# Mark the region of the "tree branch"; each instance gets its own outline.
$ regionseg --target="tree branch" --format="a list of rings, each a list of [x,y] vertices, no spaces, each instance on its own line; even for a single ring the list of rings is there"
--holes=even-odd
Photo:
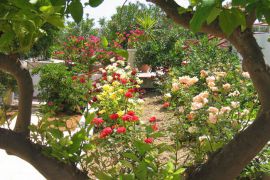
[[[178,12],[178,8],[181,7],[173,0],[147,0],[145,1],[151,2],[157,5],[166,12],[167,15],[174,21],[184,27],[188,29],[190,29],[190,20],[192,19],[193,15],[193,13],[191,12],[187,12],[180,15]],[[225,35],[220,28],[217,20],[211,23],[212,24],[206,25],[204,24],[201,28],[201,32],[202,32],[214,35],[217,37],[223,38],[227,37]]]
[[[14,130],[27,136],[29,136],[29,132],[28,126],[30,125],[31,119],[31,114],[33,90],[33,84],[31,76],[28,70],[21,68],[21,64],[16,55],[6,55],[0,54],[0,69],[9,73],[16,79],[19,91],[19,97],[18,114],[16,123],[15,128]]]
[[[55,159],[45,156],[42,152],[42,147],[37,144],[33,144],[30,140],[18,133],[6,129],[0,128],[0,148],[5,150],[22,159],[28,162],[32,165],[44,176],[48,179],[61,179],[74,180],[78,180],[82,179],[83,180],[88,179],[87,174],[82,172],[74,166],[69,164],[62,163]]]

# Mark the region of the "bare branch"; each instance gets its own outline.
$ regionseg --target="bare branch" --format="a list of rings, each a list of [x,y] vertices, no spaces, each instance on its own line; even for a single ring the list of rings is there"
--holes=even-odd
[[[181,16],[178,12],[178,8],[181,7],[173,0],[148,0],[146,1],[151,2],[157,5],[166,12],[167,15],[173,20],[177,23],[184,27],[188,29],[190,29],[190,20],[191,20],[193,16],[193,12],[189,12],[181,14]],[[201,29],[201,32],[208,33],[216,36],[217,37],[225,38],[225,35],[220,28],[218,24],[218,22],[217,20],[208,25],[206,25],[204,24]]]

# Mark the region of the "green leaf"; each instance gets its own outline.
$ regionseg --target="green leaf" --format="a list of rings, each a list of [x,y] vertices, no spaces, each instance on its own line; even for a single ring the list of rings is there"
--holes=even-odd
[[[54,13],[54,9],[53,6],[42,6],[39,8],[41,12],[48,14],[50,14]]]
[[[142,155],[143,155],[152,148],[151,147],[150,145],[140,141],[136,141],[135,140],[134,145],[139,153]]]
[[[180,15],[189,11],[190,10],[183,7],[179,6],[181,7],[177,7],[179,8],[177,9],[179,14],[180,14]]]
[[[51,132],[52,136],[58,139],[62,138],[63,136],[63,132],[59,131],[61,130],[55,129],[50,129],[49,131]]]
[[[13,4],[17,7],[22,9],[26,9],[31,10],[29,9],[33,8],[33,5],[27,0],[13,0],[12,3]]]
[[[77,24],[82,20],[83,14],[83,7],[80,1],[78,0],[73,0],[71,4],[69,6],[69,10],[71,14],[72,17]]]
[[[102,3],[103,3],[104,0],[89,0],[89,5],[92,7],[97,7]]]
[[[108,47],[108,43],[109,45],[107,38],[103,36],[101,39],[102,46],[104,47]]]
[[[189,0],[190,5],[193,6],[197,5],[199,1],[200,0]]]
[[[213,22],[219,15],[221,11],[221,9],[215,8],[213,8],[209,15],[207,19],[207,24],[209,24]]]
[[[184,168],[180,168],[173,173],[175,175],[179,174],[183,174],[184,173],[186,169]]]
[[[87,125],[94,119],[95,115],[95,113],[88,113],[86,117],[85,116],[86,121],[85,119],[85,125]]]
[[[228,9],[224,10],[220,13],[219,20],[219,24],[223,32],[228,36],[239,26],[241,25],[242,32],[244,29],[245,31],[246,25],[245,15],[239,9],[233,8],[229,10]]]
[[[133,165],[129,162],[125,160],[120,160],[120,161],[124,167],[125,166],[127,168],[133,169]]]
[[[135,178],[133,174],[121,174],[120,176],[120,180],[135,180]]]
[[[135,154],[131,153],[123,153],[123,156],[132,160],[135,161],[139,162],[139,159]]]
[[[71,139],[72,140],[72,144],[68,147],[68,152],[72,154],[73,153],[77,152],[80,149],[81,143],[85,138],[85,133],[84,129],[80,130],[79,132],[75,133]]]
[[[232,6],[244,6],[250,2],[249,0],[232,0]]]
[[[0,47],[7,47],[11,45],[13,41],[13,39],[15,35],[13,31],[8,31],[1,35],[0,40]]]
[[[51,0],[52,5],[55,6],[64,6],[66,2],[65,0]]]
[[[114,52],[119,55],[127,59],[128,59],[128,51],[123,49],[115,49]]]
[[[64,28],[64,19],[59,15],[53,14],[55,15],[52,15],[47,18],[47,22],[58,28]]]
[[[147,166],[145,162],[141,162],[138,167],[134,170],[135,174],[135,175],[137,178],[142,180],[147,179]]]
[[[103,180],[113,180],[113,179],[110,175],[105,173],[106,172],[98,171],[94,173],[96,174],[95,175],[98,179]]]
[[[193,32],[198,32],[200,29],[202,25],[206,20],[214,7],[215,3],[215,0],[203,0],[201,4],[198,6],[197,7],[196,11],[191,20],[190,23],[191,30],[195,31]]]

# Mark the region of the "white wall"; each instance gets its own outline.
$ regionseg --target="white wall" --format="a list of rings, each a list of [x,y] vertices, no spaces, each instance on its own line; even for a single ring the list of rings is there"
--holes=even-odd
[[[270,38],[270,33],[259,33],[261,34],[256,34],[254,35],[259,45],[262,49],[265,59],[267,64],[270,65],[270,42],[268,40],[269,36]]]

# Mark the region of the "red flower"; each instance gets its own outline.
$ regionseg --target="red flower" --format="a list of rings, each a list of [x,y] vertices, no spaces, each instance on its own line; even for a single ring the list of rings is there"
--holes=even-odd
[[[77,76],[72,76],[72,80],[76,80],[77,78]]]
[[[170,104],[169,102],[165,102],[163,105],[163,108],[167,108],[171,105]]]
[[[80,80],[81,83],[85,83],[86,81],[84,77],[81,77]]]
[[[127,114],[131,116],[134,116],[135,114],[135,112],[133,111],[128,111]]]
[[[128,91],[128,92],[125,93],[125,97],[128,98],[129,98],[133,97],[132,93]]]
[[[92,121],[93,124],[98,125],[102,124],[104,121],[102,118],[94,118]]]
[[[127,79],[124,78],[120,79],[120,80],[122,84],[125,84],[129,81]]]
[[[98,100],[96,96],[95,95],[92,99],[93,102],[96,102]]]
[[[103,72],[102,75],[102,77],[106,77],[107,76],[107,72]]]
[[[119,115],[116,113],[114,114],[109,115],[109,118],[113,120],[115,120],[119,118]]]
[[[158,124],[155,124],[151,126],[153,131],[157,131],[158,129]]]
[[[107,81],[107,76],[103,76],[102,79],[105,81]]]
[[[122,134],[120,133],[125,133],[126,132],[126,128],[124,127],[120,127],[118,128],[117,129],[117,133]]]
[[[136,122],[137,121],[139,120],[139,117],[134,115],[133,117],[132,115],[132,121]]]
[[[51,101],[50,101],[46,104],[49,106],[53,106],[55,104]]]
[[[154,139],[152,138],[147,138],[143,141],[148,144],[149,144],[153,143]]]
[[[113,132],[113,131],[111,127],[107,127],[103,129],[100,134],[100,138],[104,138]]]
[[[122,116],[122,120],[125,121],[131,121],[133,116],[126,114]]]
[[[154,116],[153,116],[149,118],[149,122],[151,122],[151,123],[156,121],[156,117]]]
[[[128,89],[128,92],[134,93],[136,91],[135,88],[132,88]]]

